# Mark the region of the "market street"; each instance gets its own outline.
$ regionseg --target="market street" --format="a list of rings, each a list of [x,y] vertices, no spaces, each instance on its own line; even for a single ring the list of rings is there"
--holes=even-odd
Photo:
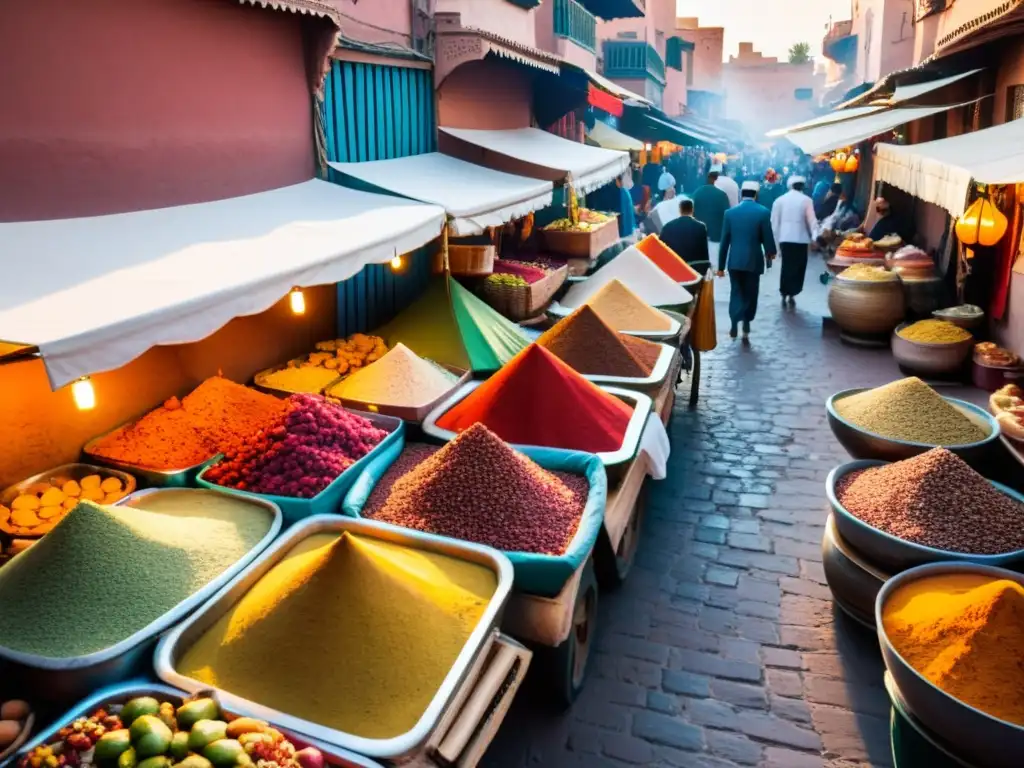
[[[820,543],[827,514],[823,482],[830,468],[849,458],[833,438],[825,419],[824,399],[840,388],[880,385],[900,376],[888,350],[861,350],[842,345],[835,330],[822,331],[826,290],[817,279],[823,262],[812,256],[796,311],[779,307],[777,265],[764,277],[749,349],[728,338],[728,279],[715,282],[719,347],[705,356],[700,402],[695,412],[687,410],[688,383],[681,387],[670,429],[673,448],[667,480],[651,485],[643,536],[633,571],[619,592],[601,594],[597,640],[587,683],[573,709],[553,718],[538,695],[521,694],[484,763],[490,767],[605,768],[634,765],[722,768],[745,765],[784,768],[823,766],[891,766],[888,699],[882,685],[883,668],[875,636],[834,610],[822,571]]]

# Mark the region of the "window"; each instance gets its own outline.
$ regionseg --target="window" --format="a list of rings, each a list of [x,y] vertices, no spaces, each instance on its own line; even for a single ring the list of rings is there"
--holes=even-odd
[[[1024,85],[1015,85],[1007,87],[1007,95],[1005,117],[1006,122],[1019,119],[1024,117]]]
[[[636,32],[621,32],[616,36],[620,39],[624,39],[635,40],[639,38]]]
[[[795,99],[801,101],[807,101],[813,98],[813,88],[799,88],[795,90],[794,95]]]
[[[693,85],[694,79],[694,53],[692,49],[685,52],[686,62],[686,84],[688,87]]]

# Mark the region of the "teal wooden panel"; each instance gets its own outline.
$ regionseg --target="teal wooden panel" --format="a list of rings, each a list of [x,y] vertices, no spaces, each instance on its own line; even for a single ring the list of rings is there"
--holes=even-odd
[[[327,81],[323,111],[328,160],[336,162],[354,162],[387,159],[434,151],[437,147],[432,71],[341,61],[334,61]],[[339,336],[374,330],[407,306],[421,293],[430,277],[430,260],[424,248],[409,257],[398,275],[387,265],[370,265],[348,280],[337,285],[337,328]]]

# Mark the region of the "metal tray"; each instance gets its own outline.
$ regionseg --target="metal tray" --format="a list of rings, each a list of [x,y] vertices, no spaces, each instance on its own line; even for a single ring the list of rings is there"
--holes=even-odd
[[[105,458],[94,453],[93,450],[98,443],[110,435],[134,423],[140,419],[133,419],[88,441],[82,449],[82,456],[90,462],[100,466],[115,469],[136,476],[140,485],[148,487],[195,487],[195,479],[201,471],[213,461],[214,456],[194,466],[171,470],[161,470]]]
[[[660,344],[661,350],[659,355],[650,374],[645,377],[627,377],[604,375],[581,374],[588,380],[599,385],[608,385],[637,390],[649,393],[657,393],[669,372],[677,349],[667,344]]]
[[[10,763],[35,748],[56,741],[58,732],[78,718],[85,717],[100,708],[115,704],[122,704],[141,695],[171,701],[178,705],[188,696],[180,690],[161,683],[144,680],[135,680],[106,687],[97,691],[75,705],[46,729],[40,732],[11,757]],[[332,765],[344,768],[384,768],[380,764],[359,755],[333,747],[322,747],[320,743],[299,737],[294,740],[289,733],[281,731],[289,740],[319,748],[329,757]],[[0,761],[0,768],[4,768],[9,761]],[[222,709],[223,713],[230,716],[236,713],[227,711]]]
[[[233,711],[263,719],[312,739],[376,758],[395,759],[412,755],[426,743],[454,697],[491,642],[512,588],[513,567],[506,557],[491,548],[455,540],[424,536],[418,532],[365,520],[329,515],[309,517],[297,524],[197,612],[167,633],[160,641],[154,658],[156,674],[166,682],[192,692],[209,689],[208,685],[180,674],[176,668],[183,651],[207,631],[257,582],[276,565],[301,541],[312,535],[328,532],[349,532],[417,549],[440,553],[490,567],[497,575],[497,586],[489,604],[440,687],[416,725],[407,733],[388,739],[371,739],[325,727],[253,702],[216,688],[218,699]]]
[[[455,390],[471,378],[473,372],[449,366],[441,366],[458,377],[446,392],[427,403],[419,406],[399,406],[374,403],[347,398],[331,394],[331,389],[341,383],[347,377],[339,378],[324,389],[325,396],[337,401],[347,409],[367,412],[390,416],[412,423],[421,423],[426,416]]]
[[[100,651],[77,657],[57,658],[29,654],[0,646],[0,679],[10,676],[37,697],[48,701],[65,702],[79,698],[99,687],[123,680],[148,667],[149,654],[158,635],[182,620],[243,571],[276,537],[282,528],[282,513],[273,502],[249,498],[251,503],[264,508],[271,514],[271,524],[265,536],[245,555],[216,578],[163,615],[118,643]],[[118,502],[122,505],[163,489],[154,489],[135,493]]]
[[[675,337],[679,332],[682,326],[678,319],[670,311],[660,308],[656,308],[670,318],[671,324],[668,329],[657,331],[644,331],[622,330],[618,332],[654,341],[663,341]],[[546,312],[558,319],[568,316],[575,310],[565,307],[555,300],[548,308]]]

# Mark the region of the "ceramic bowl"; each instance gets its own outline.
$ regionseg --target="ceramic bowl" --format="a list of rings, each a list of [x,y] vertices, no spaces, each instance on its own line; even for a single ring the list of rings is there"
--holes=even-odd
[[[952,373],[962,369],[974,346],[974,339],[972,335],[963,341],[943,343],[935,343],[912,341],[900,335],[900,331],[909,326],[909,323],[903,323],[896,328],[892,335],[891,342],[892,353],[898,364],[907,369],[924,374],[939,375]]]

